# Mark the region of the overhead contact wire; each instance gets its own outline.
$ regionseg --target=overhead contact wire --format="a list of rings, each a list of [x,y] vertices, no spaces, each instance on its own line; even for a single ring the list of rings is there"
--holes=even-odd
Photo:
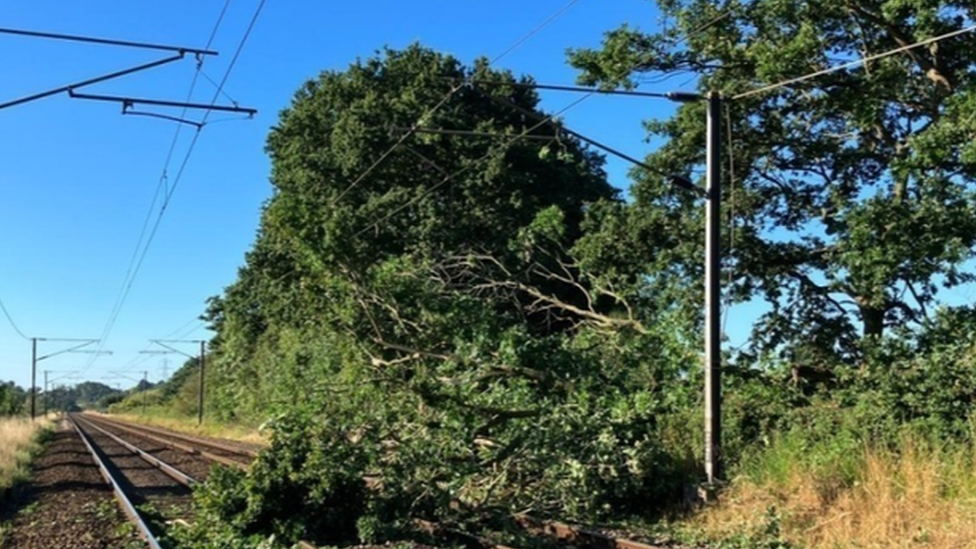
[[[99,349],[103,347],[114,326],[151,245],[167,207],[180,180],[198,139],[202,128],[211,112],[206,110],[202,124],[198,128],[188,148],[172,186],[165,185],[168,180],[168,171],[182,128],[178,124],[168,151],[162,174],[145,220],[125,278],[123,280],[123,287],[103,332]],[[241,52],[267,0],[261,0],[238,46],[221,83],[210,104],[214,105],[238,59]],[[226,0],[208,39],[207,47],[211,47],[232,0]],[[164,190],[162,203],[155,222],[144,245],[142,243],[143,238],[160,192],[160,187]],[[188,103],[197,85],[201,70],[199,61],[187,97]],[[87,371],[99,355],[93,355],[92,359],[87,363],[83,371]],[[180,117],[185,117],[188,108],[184,107]]]

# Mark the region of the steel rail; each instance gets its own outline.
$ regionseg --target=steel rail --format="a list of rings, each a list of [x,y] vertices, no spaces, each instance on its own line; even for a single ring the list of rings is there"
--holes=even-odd
[[[248,464],[223,456],[221,456],[186,445],[143,432],[136,428],[132,428],[114,423],[106,422],[114,428],[148,439],[172,449],[184,452],[193,455],[198,455],[215,462],[225,465],[236,467],[245,471],[249,469]]]
[[[574,526],[556,521],[543,521],[524,515],[518,515],[516,519],[526,530],[545,534],[553,537],[560,541],[574,545],[590,547],[596,549],[664,549],[663,547],[612,536],[595,531]]]
[[[175,438],[193,444],[252,458],[256,458],[259,452],[245,448],[238,447],[200,438],[190,435],[162,429],[146,425],[139,424],[137,425],[119,420],[107,418],[103,416],[98,416],[98,420],[114,424],[118,424],[137,427],[140,431],[144,430],[161,436]]]
[[[180,436],[165,432],[148,429],[144,430],[145,426],[137,426],[111,420],[101,417],[94,419],[90,416],[85,416],[88,422],[100,422],[104,425],[109,425],[120,430],[152,440],[169,448],[195,455],[199,455],[216,462],[245,470],[249,469],[249,465],[245,463],[191,446],[163,438],[169,436],[194,444],[211,447],[226,452],[236,454],[241,457],[254,458],[256,453],[243,449],[227,447]],[[155,436],[149,433],[158,433]]]
[[[84,443],[107,483],[111,485],[115,496],[121,506],[123,511],[135,525],[140,535],[152,549],[163,549],[158,541],[127,496],[119,483],[108,468],[87,434],[83,431],[73,415],[68,415],[69,420]]]
[[[419,529],[434,536],[438,536],[447,538],[452,541],[459,543],[469,549],[514,549],[505,545],[496,544],[479,536],[454,528],[449,527],[439,523],[421,519],[415,519],[414,522]]]
[[[164,473],[185,486],[190,487],[195,484],[199,483],[199,480],[171,465],[159,459],[130,443],[107,431],[85,418],[82,422],[99,432],[105,435],[128,450],[137,455],[142,459],[160,470]]]

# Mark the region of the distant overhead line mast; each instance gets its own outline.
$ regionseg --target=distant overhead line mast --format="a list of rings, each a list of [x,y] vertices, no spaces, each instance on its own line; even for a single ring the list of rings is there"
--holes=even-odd
[[[50,358],[66,353],[108,354],[112,354],[111,351],[97,350],[87,350],[82,348],[98,343],[99,339],[56,338],[32,337],[31,339],[31,387],[30,400],[31,418],[33,421],[36,417],[36,407],[37,385],[36,381],[37,363]],[[69,347],[39,357],[37,353],[38,342],[55,342],[73,344]]]
[[[150,339],[150,345],[156,344],[165,350],[149,350],[141,351],[141,354],[159,354],[163,355],[173,353],[179,354],[191,359],[198,359],[198,365],[199,382],[198,389],[198,425],[202,424],[204,415],[205,375],[206,340],[188,340],[166,339]],[[199,344],[199,355],[195,356],[185,352],[170,345],[171,344],[186,344],[191,343]]]

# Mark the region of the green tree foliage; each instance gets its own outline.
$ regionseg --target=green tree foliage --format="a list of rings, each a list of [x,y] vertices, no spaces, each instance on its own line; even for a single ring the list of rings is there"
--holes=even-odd
[[[301,88],[268,139],[275,193],[266,205],[257,239],[236,282],[208,303],[207,319],[216,331],[209,382],[217,415],[261,419],[274,415],[274,445],[246,479],[216,477],[204,499],[201,529],[234,520],[233,529],[252,539],[305,537],[326,544],[381,540],[416,518],[475,523],[521,511],[578,519],[618,513],[645,514],[680,491],[695,447],[686,419],[670,413],[699,399],[688,373],[698,362],[671,308],[647,297],[640,270],[616,270],[617,253],[602,253],[599,231],[608,213],[623,206],[602,172],[602,159],[569,138],[547,141],[412,135],[376,166],[372,166],[399,138],[396,127],[424,126],[507,134],[523,133],[533,124],[505,101],[537,113],[535,93],[516,87],[458,88],[434,114],[417,119],[467,76],[514,83],[512,75],[488,69],[483,60],[468,69],[452,58],[415,46],[356,63],[344,72],[327,72]],[[554,136],[551,125],[532,132]]]
[[[7,416],[19,414],[23,412],[27,396],[27,392],[12,382],[4,382],[0,384],[0,416]]]
[[[414,46],[355,63],[347,71],[326,73],[302,86],[268,138],[274,194],[265,207],[257,237],[235,282],[210,302],[205,316],[215,331],[207,381],[216,415],[270,422],[274,442],[250,473],[219,472],[200,493],[201,514],[186,538],[199,547],[286,543],[301,538],[328,545],[389,540],[419,518],[495,528],[516,512],[584,521],[644,515],[675,500],[702,452],[700,355],[702,223],[700,198],[665,186],[659,177],[638,169],[631,202],[622,202],[605,182],[601,159],[570,138],[549,142],[412,134],[399,143],[402,128],[421,126],[513,134],[533,124],[505,102],[536,112],[537,97],[525,88],[462,86],[444,100],[452,85],[468,76],[512,82],[515,77]],[[725,185],[736,185],[732,297],[767,301],[771,309],[755,328],[752,353],[729,359],[725,367],[724,457],[731,470],[777,461],[760,457],[777,433],[824,471],[840,466],[867,441],[895,441],[905,424],[944,439],[972,438],[975,317],[972,307],[939,308],[939,290],[975,281],[965,266],[976,246],[974,44],[970,34],[927,47],[728,102],[733,170],[725,170]],[[585,83],[627,87],[654,73],[688,72],[727,97],[972,24],[974,7],[962,2],[845,2],[659,0],[668,29],[653,35],[626,27],[609,33],[603,49],[571,52]],[[704,162],[704,104],[688,103],[670,120],[648,122],[648,130],[667,142],[646,160],[657,173],[692,174]],[[192,374],[179,391],[191,390]]]
[[[879,336],[892,327],[917,327],[931,317],[941,290],[975,280],[966,262],[972,259],[976,242],[976,117],[976,34],[970,32],[850,68],[751,95],[736,96],[769,85],[962,29],[975,23],[976,9],[970,1],[828,0],[823,2],[662,0],[657,3],[667,23],[663,32],[649,33],[625,26],[607,34],[603,49],[573,51],[570,57],[586,84],[633,86],[643,79],[688,72],[698,78],[700,91],[721,91],[729,100],[724,126],[731,130],[731,146],[723,180],[727,189],[735,185],[734,200],[726,200],[726,215],[735,214],[735,248],[727,266],[736,274],[732,294],[740,300],[761,298],[772,306],[754,331],[757,348],[781,350],[788,359],[809,366],[859,356],[862,336]],[[646,123],[651,134],[666,138],[666,144],[646,161],[665,173],[688,173],[702,164],[705,144],[704,104],[684,104],[673,119]],[[644,223],[673,218],[680,235],[699,234],[701,223],[697,204],[660,185],[659,177],[639,170],[634,195]],[[673,269],[658,272],[664,286],[680,288],[701,258],[698,247],[681,244],[665,233],[644,245],[664,247]]]
[[[59,386],[51,388],[47,393],[39,395],[38,406],[46,409],[75,411],[85,409],[94,409],[105,410],[107,406],[119,399],[123,398],[125,393],[99,382],[83,382],[73,386]]]
[[[68,389],[69,397],[74,400],[77,405],[82,408],[87,408],[94,407],[99,400],[109,395],[119,392],[118,390],[99,382],[82,382]]]

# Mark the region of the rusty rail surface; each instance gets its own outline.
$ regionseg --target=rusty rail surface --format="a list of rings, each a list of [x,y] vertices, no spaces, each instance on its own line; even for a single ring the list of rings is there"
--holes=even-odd
[[[85,419],[90,422],[98,422],[129,433],[146,438],[172,449],[202,456],[212,461],[244,470],[249,469],[249,464],[199,448],[204,447],[230,454],[234,454],[250,462],[258,454],[253,451],[198,438],[187,435],[177,434],[140,425],[108,419],[101,416],[95,416],[85,415]],[[172,439],[180,440],[184,442],[177,442]]]

